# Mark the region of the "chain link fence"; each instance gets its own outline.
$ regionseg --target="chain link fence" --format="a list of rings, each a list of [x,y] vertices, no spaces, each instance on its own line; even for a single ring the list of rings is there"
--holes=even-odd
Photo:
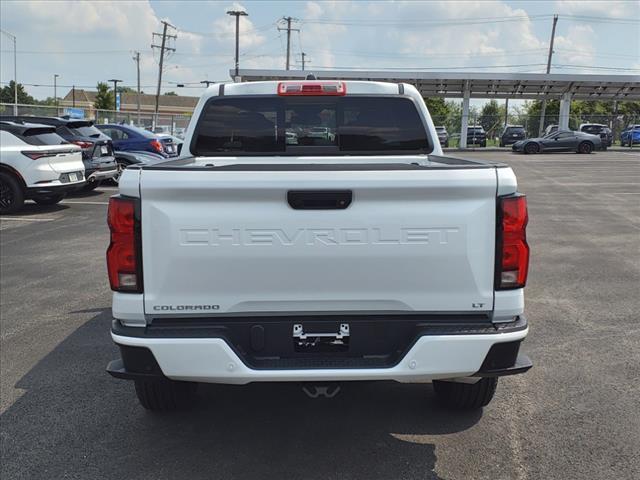
[[[95,110],[91,119],[98,123],[123,123],[147,129],[156,133],[162,133],[182,137],[191,119],[191,114],[161,114],[114,111],[110,110]],[[640,124],[640,116],[634,115],[584,115],[571,113],[569,119],[569,128],[573,130],[579,130],[582,124],[593,123],[605,125],[612,130],[613,138],[613,145],[620,145],[620,135],[629,125]],[[498,146],[500,137],[505,127],[505,115],[491,116],[476,114],[470,114],[468,120],[468,126],[482,126],[487,135],[487,146]],[[462,120],[460,113],[443,116],[434,116],[433,121],[436,126],[444,126],[449,134],[449,147],[458,147],[459,143]],[[539,136],[540,117],[514,113],[510,113],[506,119],[507,125],[516,125],[524,127],[527,138]],[[18,105],[18,114],[36,116],[57,116],[69,113],[69,109],[65,107],[30,105]],[[544,127],[559,124],[559,115],[545,115]],[[13,104],[0,104],[0,115],[13,115]]]
[[[487,146],[498,146],[500,137],[505,129],[505,124],[512,126],[522,126],[526,133],[527,138],[539,137],[540,116],[536,115],[532,116],[514,113],[510,113],[505,120],[505,115],[491,116],[476,114],[469,114],[468,121],[468,126],[482,126],[487,136]],[[579,130],[582,124],[599,124],[604,125],[611,129],[613,137],[613,145],[620,145],[620,134],[631,125],[640,124],[640,116],[634,115],[592,115],[570,114],[569,121],[569,130]],[[458,147],[462,122],[461,115],[457,114],[443,116],[434,116],[433,121],[436,126],[444,126],[449,134],[449,147]],[[545,115],[544,128],[559,124],[559,115]]]
[[[128,112],[109,110],[94,110],[91,116],[86,118],[100,124],[107,123],[122,123],[137,126],[154,132],[172,135],[182,137],[188,125],[191,118],[191,114],[170,114],[141,112],[139,116],[137,112]],[[63,107],[36,105],[18,105],[18,115],[31,116],[60,116],[70,114],[70,109],[67,107]],[[14,104],[0,104],[0,115],[13,115],[14,109]]]

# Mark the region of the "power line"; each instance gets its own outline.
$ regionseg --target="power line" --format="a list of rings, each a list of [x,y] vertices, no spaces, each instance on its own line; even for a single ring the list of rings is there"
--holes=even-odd
[[[453,19],[415,20],[391,20],[387,21],[375,20],[363,20],[359,21],[349,20],[319,19],[300,19],[301,22],[308,24],[323,24],[349,26],[401,26],[405,27],[430,25],[439,26],[469,25],[470,24],[500,23],[543,20],[553,16],[545,13],[544,15],[522,15],[507,17],[486,17],[482,18],[474,17]]]
[[[597,17],[591,16],[581,15],[559,14],[559,17],[571,21],[578,21],[598,23],[608,23],[631,24],[635,24],[640,23],[640,18],[631,17],[627,18],[619,17]]]
[[[531,49],[516,51],[488,52],[472,52],[464,53],[460,52],[450,53],[443,52],[435,53],[411,54],[406,54],[391,52],[387,53],[375,52],[361,52],[355,51],[353,52],[315,49],[306,49],[307,52],[324,53],[328,53],[337,56],[352,56],[378,58],[404,58],[409,59],[413,58],[417,59],[434,58],[450,58],[457,57],[466,58],[470,56],[494,57],[511,56],[536,55],[546,50],[546,48]]]

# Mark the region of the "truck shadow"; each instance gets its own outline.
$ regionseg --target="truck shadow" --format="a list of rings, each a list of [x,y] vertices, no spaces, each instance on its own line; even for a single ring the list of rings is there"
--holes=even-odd
[[[70,335],[26,374],[15,387],[25,391],[2,415],[2,478],[261,478],[414,478],[438,479],[433,436],[467,430],[481,419],[482,413],[449,412],[435,405],[431,386],[376,382],[343,384],[341,392],[332,399],[309,399],[296,384],[256,384],[245,386],[201,385],[196,406],[192,411],[161,415],[148,413],[138,405],[132,383],[113,379],[105,373],[105,365],[118,354],[109,337],[110,314],[109,310],[101,312]]]

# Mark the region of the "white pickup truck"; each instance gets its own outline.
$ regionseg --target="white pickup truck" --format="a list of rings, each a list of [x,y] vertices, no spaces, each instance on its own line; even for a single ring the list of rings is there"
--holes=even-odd
[[[368,380],[433,383],[437,398],[453,408],[480,408],[492,400],[499,377],[527,371],[532,362],[518,350],[528,331],[523,296],[529,261],[526,197],[517,191],[516,178],[509,166],[443,156],[434,125],[420,93],[412,85],[373,82],[304,80],[300,81],[217,84],[208,88],[195,109],[180,158],[153,165],[128,168],[121,177],[118,194],[110,199],[108,217],[112,239],[106,255],[113,298],[112,336],[122,355],[106,368],[114,377],[134,380],[139,402],[149,410],[169,410],[190,404],[198,382],[245,384],[252,382],[334,382]]]

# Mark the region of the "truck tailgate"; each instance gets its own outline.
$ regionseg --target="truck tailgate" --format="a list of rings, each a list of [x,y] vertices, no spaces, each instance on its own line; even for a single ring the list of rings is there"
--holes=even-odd
[[[142,169],[140,181],[145,314],[153,316],[181,316],[260,312],[268,313],[347,312],[485,312],[493,309],[496,196],[496,173],[494,168],[462,169],[424,169],[409,170],[309,171],[278,169],[270,171],[178,170]],[[325,210],[292,209],[287,200],[288,191],[351,191],[353,200],[347,208]]]

